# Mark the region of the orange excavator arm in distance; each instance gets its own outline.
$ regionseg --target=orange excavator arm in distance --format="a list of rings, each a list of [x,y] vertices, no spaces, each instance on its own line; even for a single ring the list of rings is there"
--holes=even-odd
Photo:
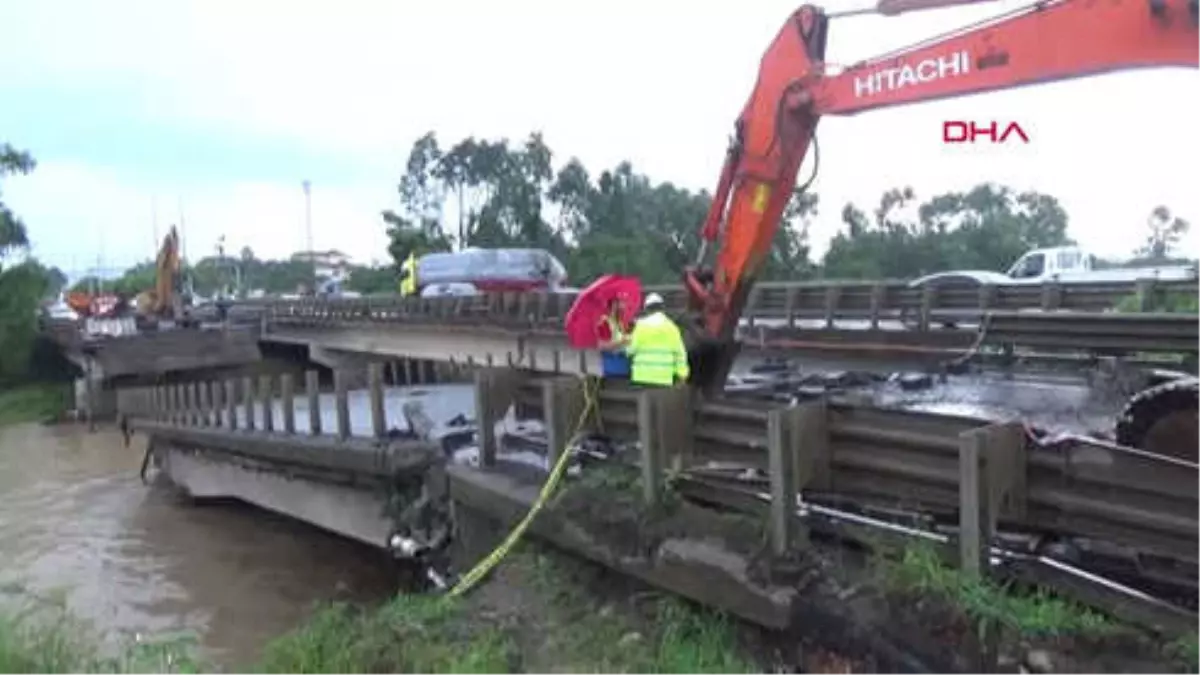
[[[1026,8],[914,47],[858,64],[836,75],[826,74],[825,53],[830,17],[820,8],[806,4],[792,14],[765,52],[753,92],[738,119],[714,198],[701,232],[702,243],[696,266],[684,272],[690,310],[697,316],[692,334],[692,384],[708,392],[722,387],[737,352],[734,335],[746,301],[767,256],[787,203],[794,190],[800,165],[815,140],[816,127],[822,115],[848,115],[875,109],[1145,67],[1200,67],[1196,0],[1046,0]],[[709,262],[709,248],[716,244],[715,260]],[[946,5],[947,1],[937,0],[927,5]]]

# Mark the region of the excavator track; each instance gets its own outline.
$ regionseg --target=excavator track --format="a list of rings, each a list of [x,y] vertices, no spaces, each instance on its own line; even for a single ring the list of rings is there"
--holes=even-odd
[[[1194,377],[1182,377],[1150,387],[1133,396],[1122,411],[1116,426],[1116,439],[1119,444],[1195,463],[1200,462],[1200,445],[1197,441],[1200,422],[1198,411],[1200,380]]]

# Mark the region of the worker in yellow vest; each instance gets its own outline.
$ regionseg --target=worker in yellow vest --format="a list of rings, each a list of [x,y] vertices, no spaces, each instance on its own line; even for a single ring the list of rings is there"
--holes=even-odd
[[[671,318],[665,314],[663,297],[653,292],[646,296],[643,307],[646,313],[635,324],[626,345],[626,352],[631,360],[631,382],[636,385],[668,387],[686,382],[690,374],[686,348],[680,329]]]
[[[401,267],[400,274],[400,294],[405,297],[416,294],[417,290],[417,277],[416,273],[417,267],[415,256],[415,252],[411,251]]]

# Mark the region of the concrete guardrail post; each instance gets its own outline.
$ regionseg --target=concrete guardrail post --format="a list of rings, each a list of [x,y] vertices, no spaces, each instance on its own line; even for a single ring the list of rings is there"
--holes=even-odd
[[[212,425],[211,410],[211,391],[209,382],[205,381],[201,381],[197,383],[199,397],[198,395],[199,422],[201,427],[208,427]]]
[[[1154,279],[1150,278],[1145,278],[1136,280],[1136,293],[1138,308],[1140,312],[1148,312],[1153,311],[1156,292],[1156,284]]]
[[[792,411],[785,409],[770,410],[767,419],[767,434],[768,466],[770,486],[770,536],[773,554],[783,556],[792,546],[792,524],[797,507],[796,500],[798,489],[795,480],[793,444],[797,439],[793,438]]]
[[[547,456],[549,465],[553,466],[572,439],[570,437],[583,413],[586,400],[584,387],[590,385],[577,378],[552,377],[542,381],[542,407],[547,436]],[[583,420],[585,428],[591,420]]]
[[[172,421],[175,426],[186,426],[187,418],[187,404],[184,385],[180,384],[173,385],[174,393],[174,406],[175,413]]]
[[[229,430],[234,431],[238,430],[237,397],[237,381],[231,378],[224,381],[226,416],[226,425]]]
[[[318,436],[322,434],[322,427],[320,410],[319,387],[319,373],[314,370],[308,370],[305,374],[305,382],[309,422],[309,435]]]
[[[1027,505],[1026,481],[1027,459],[1023,429],[1019,423],[1000,423],[965,431],[959,435],[959,541],[961,569],[968,575],[979,576],[986,573],[991,541],[1000,515],[1019,520],[1026,515]]]
[[[988,494],[987,473],[981,469],[981,464],[986,461],[987,446],[985,437],[978,429],[961,433],[959,441],[959,542],[960,568],[967,576],[980,577],[987,569],[987,550],[990,543],[992,532],[989,526],[994,515],[988,512]]]
[[[334,374],[334,380],[336,411],[336,424],[337,438],[344,441],[348,439],[351,435],[348,396],[347,374],[342,369],[335,369]]]
[[[475,371],[475,403],[477,431],[479,442],[479,465],[486,468],[494,466],[497,449],[495,426],[513,404],[518,388],[523,376],[520,372],[511,369],[497,368],[487,368]]]
[[[262,429],[266,432],[274,432],[273,400],[274,390],[273,376],[269,374],[259,376],[259,390],[258,392],[262,410]]]
[[[1062,303],[1062,286],[1056,281],[1051,280],[1046,282],[1042,285],[1041,302],[1041,309],[1044,311],[1051,311],[1059,309]]]
[[[919,318],[919,324],[918,329],[922,331],[926,331],[930,329],[932,321],[931,316],[935,306],[937,289],[935,284],[930,283],[922,287],[921,292]]]
[[[254,381],[252,377],[246,375],[242,382],[242,400],[245,418],[244,427],[247,431],[254,431],[256,427],[255,403],[254,386]]]
[[[225,413],[224,382],[219,380],[215,380],[210,382],[212,401],[213,426],[219,428],[225,428]]]
[[[291,373],[282,373],[280,381],[281,410],[284,433],[291,435],[295,434],[295,395],[294,378]]]
[[[839,302],[841,294],[841,287],[835,283],[826,288],[824,300],[825,328],[832,329],[836,326],[836,320],[838,316]]]
[[[370,362],[367,366],[367,376],[373,434],[375,438],[384,438],[388,433],[383,384],[383,364],[376,362]]]
[[[878,330],[881,314],[885,307],[887,298],[887,286],[881,283],[875,283],[871,288],[870,294],[869,317],[871,330]]]
[[[653,391],[644,391],[639,393],[637,400],[637,415],[638,433],[641,455],[640,463],[642,472],[643,498],[646,505],[658,504],[662,495],[662,472],[663,466],[662,459],[663,449],[660,444],[662,439],[659,433],[657,401]]]

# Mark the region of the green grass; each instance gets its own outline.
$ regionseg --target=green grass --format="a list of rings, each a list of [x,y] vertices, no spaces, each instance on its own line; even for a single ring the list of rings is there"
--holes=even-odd
[[[567,569],[577,566],[544,554],[519,551],[507,558],[504,582],[521,597],[515,605],[498,608],[488,600],[486,584],[464,598],[455,600],[429,596],[400,596],[375,610],[357,610],[343,604],[322,608],[303,627],[268,644],[258,671],[267,672],[321,673],[328,672],[636,672],[663,673],[754,672],[760,670],[740,656],[733,624],[720,615],[692,608],[672,599],[652,597],[635,620],[627,611],[597,599],[586,590],[587,582],[571,576]]]
[[[165,637],[146,642],[128,642],[106,650],[99,636],[94,633],[89,625],[73,617],[62,606],[30,603],[16,609],[0,611],[0,673],[196,673],[201,669],[191,656],[191,640],[185,637],[171,639]]]
[[[321,609],[301,628],[271,642],[266,648],[258,670],[262,672],[326,673],[333,672],[507,672],[515,647],[510,638],[494,627],[471,631],[464,620],[464,604],[431,596],[400,596],[377,610],[358,610],[341,603]]]
[[[895,559],[880,558],[877,562],[882,573],[885,588],[903,595],[939,597],[956,607],[973,620],[977,627],[1000,626],[1030,637],[1054,637],[1072,635],[1100,637],[1121,631],[1123,627],[1108,617],[1077,603],[1054,596],[1040,589],[1027,593],[989,580],[969,577],[944,562],[933,547],[925,545],[910,545]]]
[[[65,408],[70,395],[70,385],[62,383],[34,383],[12,386],[0,385],[0,426],[29,422],[39,422],[57,417]]]
[[[1167,645],[1167,654],[1187,668],[1188,672],[1197,672],[1200,668],[1200,637],[1195,634],[1190,634],[1178,638]]]
[[[590,587],[606,584],[605,579],[594,576],[595,568],[564,562],[558,556],[529,550],[511,564],[522,566],[530,588],[547,609],[548,622],[561,628],[552,638],[553,642],[542,658],[577,672],[710,673],[759,672],[760,668],[742,655],[734,622],[723,614],[689,605],[677,598],[656,592],[644,594],[636,613],[627,607],[622,609],[590,592]]]
[[[379,606],[367,607],[336,603],[320,607],[295,630],[267,643],[257,664],[246,664],[247,671],[273,673],[389,672],[625,672],[670,673],[761,672],[740,648],[737,624],[724,615],[696,607],[658,592],[628,590],[629,580],[615,579],[598,567],[527,545],[512,552],[488,581],[461,599],[429,595],[400,595]],[[88,624],[70,616],[62,599],[0,611],[0,673],[140,672],[189,673],[206,670],[186,640],[160,638],[150,641],[106,646]]]

